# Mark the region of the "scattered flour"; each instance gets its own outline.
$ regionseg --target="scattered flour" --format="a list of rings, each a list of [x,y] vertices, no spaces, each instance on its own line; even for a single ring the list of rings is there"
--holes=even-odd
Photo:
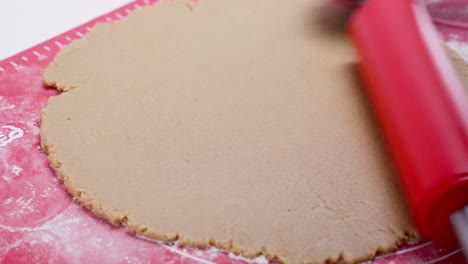
[[[15,165],[13,165],[12,167],[12,171],[16,176],[20,176],[19,175],[23,170],[22,168]]]
[[[468,44],[458,41],[456,37],[453,38],[453,39],[447,42],[447,45],[458,53],[464,60],[468,62]]]

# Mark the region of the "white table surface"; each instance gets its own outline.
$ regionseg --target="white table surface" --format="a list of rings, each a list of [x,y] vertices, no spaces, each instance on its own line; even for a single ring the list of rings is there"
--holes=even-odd
[[[6,58],[42,42],[46,40],[86,22],[100,15],[108,12],[132,1],[130,0],[0,0],[0,60]]]

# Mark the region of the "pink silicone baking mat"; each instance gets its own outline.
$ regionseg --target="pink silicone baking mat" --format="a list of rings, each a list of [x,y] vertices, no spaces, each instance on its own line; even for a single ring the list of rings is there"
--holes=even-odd
[[[93,26],[96,22],[111,22],[124,18],[131,12],[146,5],[153,4],[155,0],[138,0],[59,36],[0,62],[0,263],[172,263],[176,264],[205,263],[268,263],[262,256],[252,260],[242,258],[213,248],[201,250],[139,238],[126,232],[123,227],[115,227],[96,217],[82,207],[67,193],[49,165],[46,155],[40,148],[39,130],[40,124],[40,110],[46,106],[49,97],[57,95],[56,91],[43,86],[41,80],[44,69],[58,51],[73,40],[83,37]],[[466,0],[451,1],[431,1],[431,13],[437,18],[438,28],[445,41],[464,55],[468,54],[468,30],[464,27],[468,21],[468,5]],[[378,257],[368,263],[462,263],[460,251],[447,250],[437,246],[433,242],[421,241],[402,246],[396,252]]]

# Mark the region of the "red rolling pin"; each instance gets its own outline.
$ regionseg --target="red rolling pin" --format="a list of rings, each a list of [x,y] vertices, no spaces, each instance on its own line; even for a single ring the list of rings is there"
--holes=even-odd
[[[421,235],[426,238],[448,247],[459,245],[468,257],[468,96],[451,63],[433,26],[423,1],[403,0],[369,0],[352,2],[357,7],[348,23],[348,31],[360,57],[360,69],[372,107],[397,170],[400,182],[406,196],[414,222]]]

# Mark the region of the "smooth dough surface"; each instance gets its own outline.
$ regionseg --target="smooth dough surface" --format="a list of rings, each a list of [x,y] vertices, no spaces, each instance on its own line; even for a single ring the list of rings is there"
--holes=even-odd
[[[378,251],[391,250],[402,240],[415,233],[389,161],[385,153],[354,68],[357,60],[344,34],[327,29],[326,21],[321,20],[327,0],[278,0],[237,0],[233,1],[203,0],[196,4],[179,1],[164,2],[135,12],[126,20],[112,24],[99,24],[82,40],[74,42],[58,54],[45,72],[45,82],[65,92],[51,100],[42,113],[41,135],[43,148],[48,152],[50,162],[72,194],[95,213],[116,224],[124,222],[129,230],[149,237],[202,247],[212,245],[251,257],[261,254],[290,263],[313,263],[339,259],[354,261],[371,257]]]

